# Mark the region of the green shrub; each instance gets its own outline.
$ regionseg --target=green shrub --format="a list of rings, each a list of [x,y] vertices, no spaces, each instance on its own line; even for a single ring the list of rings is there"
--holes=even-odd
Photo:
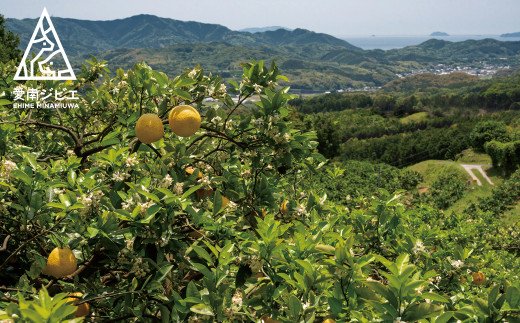
[[[470,139],[472,146],[476,149],[480,151],[484,151],[484,144],[489,141],[494,140],[503,141],[508,138],[506,125],[502,122],[492,121],[484,121],[477,124],[473,129],[470,134]]]
[[[445,172],[441,173],[434,182],[433,182],[429,191],[429,198],[433,204],[442,209],[446,209],[452,205],[464,195],[464,193],[468,186],[466,178],[458,172],[449,170],[448,167]]]

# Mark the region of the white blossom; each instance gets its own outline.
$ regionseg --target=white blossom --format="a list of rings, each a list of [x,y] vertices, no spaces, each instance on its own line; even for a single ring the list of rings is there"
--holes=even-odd
[[[423,243],[421,240],[417,240],[414,245],[413,250],[412,248],[413,253],[417,254],[418,253],[426,251]]]
[[[206,185],[210,185],[211,183],[211,182],[208,176],[204,176],[198,181],[202,184]]]
[[[234,294],[232,298],[232,303],[235,308],[240,308],[242,305],[243,301],[242,294],[239,289]]]
[[[174,191],[177,195],[181,195],[183,194],[183,190],[184,184],[185,183],[179,182],[174,185]]]
[[[53,188],[52,191],[53,195],[57,196],[63,194],[65,191],[65,189],[61,188]]]
[[[255,92],[259,94],[260,92],[261,94],[262,87],[259,85],[255,83],[254,85],[253,83],[253,85]]]
[[[231,210],[235,210],[237,207],[238,206],[237,203],[233,202],[234,201],[229,201],[228,204],[227,208]]]
[[[195,68],[193,69],[188,73],[188,77],[193,78],[195,78],[198,72],[198,70],[199,69]]]
[[[5,177],[9,177],[12,171],[16,169],[17,169],[17,165],[12,161],[8,160],[4,160],[0,168],[0,176]]]
[[[118,171],[115,171],[112,177],[113,180],[118,182],[122,182],[127,179],[127,178],[131,176],[129,174]]]
[[[146,212],[151,206],[155,204],[153,201],[150,200],[144,203],[140,203],[139,205],[140,207],[140,211],[142,214],[146,213]]]
[[[215,117],[211,119],[211,122],[218,125],[222,120],[223,119],[219,116],[215,116]]]
[[[457,269],[462,267],[464,264],[465,263],[461,260],[453,260],[455,261],[451,261],[451,265],[455,268]]]
[[[122,209],[129,211],[132,210],[133,204],[134,206],[134,201],[132,197],[131,197],[126,200],[126,201],[121,204]]]
[[[221,84],[219,88],[218,93],[221,95],[225,95],[227,93],[227,89],[225,84]]]
[[[119,93],[119,89],[117,86],[115,87],[110,91],[113,95],[117,95]]]
[[[306,209],[304,205],[300,204],[300,205],[296,207],[296,211],[298,215],[304,215],[306,213]]]
[[[159,186],[163,188],[167,188],[171,186],[173,182],[173,178],[169,175],[171,174],[167,174],[162,180]]]
[[[81,195],[79,199],[78,199],[80,203],[82,203],[85,207],[89,208],[92,204],[93,202],[92,195],[88,195],[82,194],[84,195]]]
[[[125,161],[126,168],[127,167],[132,167],[139,164],[139,161],[136,155],[129,155]]]

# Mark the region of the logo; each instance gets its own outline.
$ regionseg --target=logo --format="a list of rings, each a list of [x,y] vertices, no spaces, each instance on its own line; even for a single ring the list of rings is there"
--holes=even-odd
[[[64,50],[57,33],[48,13],[46,8],[44,8],[28,45],[15,75],[14,80],[76,80],[76,77]],[[29,56],[31,52],[38,53],[32,58]]]

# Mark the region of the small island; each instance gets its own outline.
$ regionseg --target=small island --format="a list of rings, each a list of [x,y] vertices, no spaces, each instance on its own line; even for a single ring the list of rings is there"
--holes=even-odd
[[[516,32],[512,33],[506,33],[499,36],[501,37],[520,37],[520,32]]]
[[[436,32],[431,33],[430,36],[435,36],[440,37],[449,36],[449,34],[445,32],[436,31]]]

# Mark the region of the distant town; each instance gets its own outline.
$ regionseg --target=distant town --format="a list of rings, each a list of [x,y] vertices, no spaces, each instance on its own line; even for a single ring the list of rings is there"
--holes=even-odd
[[[467,73],[468,74],[482,77],[489,76],[496,74],[499,70],[507,70],[512,67],[509,65],[495,65],[483,62],[478,64],[478,67],[472,66],[449,65],[445,64],[438,64],[431,67],[424,68],[411,71],[407,73],[397,73],[396,76],[400,78],[418,74],[431,73],[439,75],[444,75],[459,72]]]
[[[396,73],[397,78],[403,78],[415,75],[429,73],[439,75],[445,75],[455,73],[465,73],[484,78],[493,76],[499,71],[512,69],[510,65],[495,65],[483,62],[479,62],[478,67],[474,66],[466,66],[442,64],[437,64],[433,66],[419,69],[411,70],[410,72],[400,73]],[[343,89],[322,92],[325,94],[349,92],[373,92],[383,88],[380,86],[365,86],[363,87],[347,87]]]

